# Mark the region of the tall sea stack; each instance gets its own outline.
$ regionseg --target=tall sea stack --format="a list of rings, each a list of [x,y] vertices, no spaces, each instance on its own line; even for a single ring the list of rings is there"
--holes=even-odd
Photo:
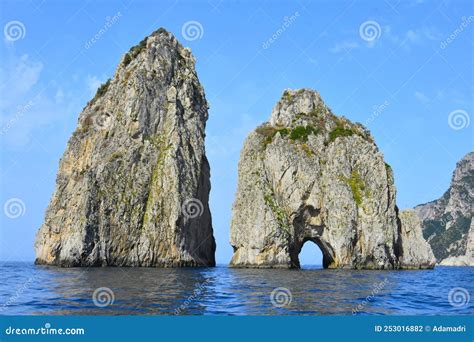
[[[231,225],[231,243],[234,249],[231,265],[235,267],[267,267],[296,268],[300,266],[298,256],[304,243],[309,240],[317,244],[323,253],[323,266],[327,268],[364,268],[368,269],[421,268],[432,268],[435,262],[430,248],[422,236],[420,222],[413,211],[400,214],[395,204],[396,194],[391,166],[386,164],[371,135],[362,125],[351,123],[348,119],[334,115],[317,92],[307,89],[296,90],[287,90],[275,107],[268,122],[260,126],[248,136],[241,152],[238,186]]]
[[[195,71],[195,61],[189,49],[184,48],[173,35],[160,28],[124,55],[113,77],[98,89],[97,93],[80,114],[77,128],[70,139],[60,163],[54,194],[47,210],[45,220],[36,237],[36,263],[63,266],[154,266],[160,267],[215,266],[215,245],[208,202],[210,187],[210,170],[204,149],[205,127],[208,116],[208,105]]]

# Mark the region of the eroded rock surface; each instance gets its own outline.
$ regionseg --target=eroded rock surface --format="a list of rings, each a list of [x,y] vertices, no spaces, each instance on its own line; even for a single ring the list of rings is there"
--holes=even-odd
[[[463,236],[466,245],[464,254],[460,253],[459,252],[440,261],[440,265],[447,266],[474,266],[474,220],[471,219],[470,229],[466,237]],[[449,252],[453,252],[449,247],[448,248]],[[458,254],[460,255],[455,255]]]
[[[60,162],[55,191],[46,213],[45,221],[38,232],[35,244],[37,263],[64,266],[214,266],[215,245],[208,202],[210,187],[210,170],[204,148],[205,126],[208,115],[208,106],[194,67],[195,61],[189,50],[184,47],[169,33],[161,28],[131,49],[122,59],[113,78],[101,87],[79,116],[78,126],[69,141],[65,152]]]
[[[430,244],[437,260],[437,262],[443,265],[464,266],[474,266],[474,223],[472,217],[474,202],[474,152],[470,152],[462,159],[458,162],[454,171],[449,189],[444,193],[442,197],[434,201],[414,207],[422,222],[423,232],[424,236]]]
[[[331,268],[366,268],[370,269],[423,268],[432,267],[434,262],[429,246],[417,243],[422,237],[418,222],[400,220],[396,206],[392,170],[385,162],[370,133],[361,125],[352,123],[344,117],[335,116],[324,103],[317,92],[305,89],[295,91],[287,90],[274,108],[269,121],[258,128],[248,136],[241,152],[237,195],[234,203],[231,227],[231,243],[234,249],[231,265],[237,267],[299,267],[298,255],[304,243],[309,240],[315,242],[323,252],[323,266]],[[413,227],[401,228],[402,223],[414,222]],[[413,239],[408,243],[402,240]]]
[[[401,231],[401,240],[402,244],[401,249],[401,254],[399,257],[399,262],[406,268],[425,268],[432,267],[435,262],[435,258],[427,241],[423,237],[422,232],[421,221],[418,217],[415,211],[411,209],[400,211],[399,215]]]

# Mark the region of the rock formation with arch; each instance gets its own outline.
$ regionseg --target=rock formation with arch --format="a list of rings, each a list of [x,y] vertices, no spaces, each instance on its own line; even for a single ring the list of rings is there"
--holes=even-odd
[[[316,91],[306,89],[286,90],[274,108],[269,121],[250,133],[241,152],[237,195],[234,203],[231,227],[231,243],[234,249],[231,266],[238,267],[277,268],[299,268],[298,255],[304,243],[309,240],[315,242],[322,251],[324,268],[362,268],[367,269],[432,268],[435,262],[431,249],[422,236],[420,223],[414,211],[399,213],[395,202],[396,191],[391,167],[385,162],[370,133],[365,127],[333,114]]]

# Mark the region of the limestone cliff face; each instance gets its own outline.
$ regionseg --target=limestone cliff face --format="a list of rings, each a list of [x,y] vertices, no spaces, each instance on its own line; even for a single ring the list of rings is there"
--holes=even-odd
[[[407,221],[399,218],[395,202],[395,190],[391,168],[387,165],[368,131],[361,124],[354,124],[342,117],[335,116],[323,102],[319,94],[311,90],[303,89],[296,91],[286,90],[274,109],[269,122],[262,125],[249,135],[241,152],[238,187],[231,226],[231,243],[235,251],[230,265],[238,267],[299,267],[298,255],[304,243],[309,240],[315,242],[323,252],[323,266],[331,268],[359,268],[380,269],[432,267],[434,262],[429,246],[418,242],[422,240],[419,223],[415,223],[411,228],[401,228]]]
[[[38,232],[35,244],[37,263],[64,266],[213,266],[215,246],[208,202],[210,187],[210,170],[204,148],[205,126],[208,115],[208,106],[194,67],[195,61],[188,49],[184,48],[170,33],[160,29],[131,49],[122,59],[113,78],[101,87],[79,116],[78,126],[69,141],[65,152],[60,162],[55,191],[46,213],[45,221]]]
[[[448,250],[452,255],[440,261],[440,265],[447,266],[474,266],[474,220],[471,219],[470,227],[468,233],[462,237],[461,243],[454,243],[454,247],[461,246],[465,246],[465,253],[462,255],[463,247],[457,249],[453,249],[451,243],[449,247],[448,245]]]
[[[404,210],[399,213],[401,241],[401,253],[399,257],[400,264],[405,268],[425,268],[432,267],[435,262],[435,258],[427,241],[423,237],[422,232],[421,221],[414,210],[408,209],[409,210]]]
[[[424,204],[420,205],[415,208],[416,212],[423,222],[423,231],[424,237],[429,241],[438,263],[445,265],[455,265],[460,266],[465,265],[474,266],[474,225],[472,216],[474,201],[474,152],[471,152],[458,162],[453,174],[451,184],[449,188],[440,199]]]

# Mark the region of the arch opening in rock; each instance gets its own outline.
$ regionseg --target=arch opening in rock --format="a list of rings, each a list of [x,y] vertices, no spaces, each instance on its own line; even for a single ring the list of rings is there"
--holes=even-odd
[[[305,242],[312,241],[322,250],[324,268],[372,269],[425,268],[433,267],[434,261],[428,244],[423,240],[421,228],[415,213],[403,216],[396,210],[396,191],[392,169],[385,161],[371,134],[364,126],[335,115],[324,103],[319,93],[310,89],[291,90],[287,89],[273,109],[269,121],[258,127],[247,138],[241,151],[238,186],[231,223],[231,244],[237,247],[230,264],[235,267],[276,268],[300,268],[299,254]],[[397,218],[401,223],[397,227]]]
[[[334,261],[332,249],[328,244],[323,242],[320,238],[316,237],[306,238],[294,244],[294,249],[290,253],[292,264],[294,268],[305,268],[306,260],[316,260],[319,262],[315,265],[322,265],[323,268],[330,268]],[[305,251],[303,251],[303,246],[305,246]],[[306,251],[307,248],[310,251]]]
[[[322,268],[323,260],[323,254],[319,246],[308,239],[302,246],[299,254],[298,255],[299,264],[301,269],[307,269]]]

